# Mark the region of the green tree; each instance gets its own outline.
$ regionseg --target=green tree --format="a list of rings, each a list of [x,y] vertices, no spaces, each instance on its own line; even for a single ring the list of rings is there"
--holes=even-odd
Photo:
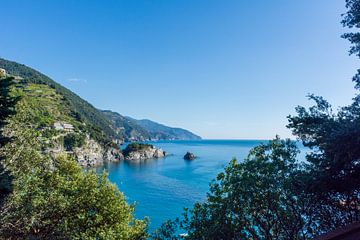
[[[239,163],[234,158],[226,168],[224,172],[220,173],[210,186],[210,190],[204,203],[195,203],[193,208],[184,212],[184,218],[181,222],[181,229],[189,234],[186,239],[292,239],[305,239],[312,234],[309,230],[316,227],[307,217],[308,209],[311,209],[311,202],[304,197],[300,187],[302,183],[298,180],[303,173],[296,160],[298,150],[294,142],[277,138],[266,144],[262,144],[251,150],[248,156],[244,161]],[[178,232],[173,230],[175,222],[170,222],[156,232],[153,238],[157,240],[156,236]]]
[[[346,4],[347,12],[343,15],[344,17],[342,21],[343,26],[352,29],[357,28],[355,29],[360,29],[360,1],[358,0],[346,0]],[[352,45],[349,52],[350,54],[354,54],[360,57],[360,33],[358,32],[349,32],[351,33],[346,33],[342,35],[342,37],[348,40],[349,40]]]
[[[161,223],[163,224],[150,235],[151,239],[158,240],[180,240],[180,238],[177,234],[179,227],[179,220],[178,218],[175,220],[168,220],[163,223]]]
[[[15,113],[15,108],[16,103],[19,99],[11,95],[11,89],[14,84],[14,80],[11,76],[6,78],[0,78],[0,148],[2,147],[10,141],[10,138],[5,136],[3,133],[3,129],[7,123],[7,118]],[[4,156],[0,155],[0,208],[2,202],[7,195],[11,192],[11,178],[8,172],[3,166]]]
[[[306,192],[316,195],[317,201],[322,203],[322,209],[327,209],[328,214],[319,221],[324,228],[329,230],[360,220],[360,200],[359,196],[360,190],[360,150],[359,146],[360,140],[360,96],[358,93],[349,106],[342,107],[338,111],[334,111],[329,103],[323,98],[318,96],[310,95],[309,98],[315,102],[315,105],[309,108],[298,106],[296,109],[297,114],[294,116],[289,116],[289,124],[288,126],[299,139],[312,150],[307,156],[309,173],[307,179],[306,188]],[[346,0],[347,11],[345,14],[342,22],[343,26],[354,30],[341,36],[350,41],[351,45],[349,53],[360,57],[360,32],[358,31],[360,27],[360,0]],[[360,90],[360,69],[353,78],[356,89]]]
[[[0,135],[0,146],[3,146],[8,142],[8,138],[3,135],[3,129],[7,122],[7,118],[15,113],[15,108],[14,110],[15,105],[18,100],[19,99],[11,95],[11,89],[14,84],[14,80],[13,77],[8,77],[6,78],[0,78]]]
[[[322,226],[330,230],[349,223],[360,220],[360,213],[359,209],[360,205],[359,193],[360,187],[360,164],[359,166],[360,152],[359,146],[360,140],[360,103],[357,97],[350,106],[341,108],[337,113],[334,113],[329,103],[322,98],[311,95],[310,99],[314,100],[316,104],[308,109],[301,107],[296,107],[297,115],[289,117],[289,123],[288,127],[292,129],[293,133],[301,139],[304,145],[312,149],[307,155],[308,167],[309,171],[305,190],[309,193],[315,194],[319,202],[328,209],[330,214],[320,222]]]
[[[38,239],[52,238],[59,239],[145,239],[147,222],[133,219],[134,206],[128,205],[123,194],[112,184],[108,181],[106,173],[98,176],[93,171],[85,172],[71,159],[64,157],[60,157],[52,162],[53,168],[45,168],[41,165],[33,167],[32,171],[17,177],[14,181],[14,190],[4,207],[1,216],[0,236],[9,239],[25,239],[29,238]],[[50,160],[42,159],[46,162]]]
[[[64,144],[65,148],[69,151],[72,151],[74,148],[83,146],[85,143],[85,137],[83,134],[77,133],[70,133],[65,136],[64,137]]]

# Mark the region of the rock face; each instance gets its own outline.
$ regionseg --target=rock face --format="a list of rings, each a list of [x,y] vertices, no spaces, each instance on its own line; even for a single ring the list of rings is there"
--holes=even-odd
[[[193,154],[194,153],[188,152],[184,155],[184,159],[187,160],[193,160],[197,157]]]
[[[52,148],[49,148],[44,152],[50,154],[50,156],[56,157],[63,154],[68,154],[74,157],[77,161],[80,166],[86,167],[90,167],[102,165],[105,162],[117,162],[124,159],[124,157],[119,149],[112,147],[105,147],[100,144],[96,141],[87,137],[83,146],[74,148],[72,151],[68,151],[62,144],[56,144],[56,146]]]
[[[152,145],[148,144],[132,143],[127,146],[127,148],[123,150],[125,160],[130,161],[141,161],[151,159],[155,159],[165,157],[166,153],[161,149],[157,148]]]
[[[102,146],[97,142],[91,139],[87,139],[85,143],[82,147],[74,149],[73,153],[80,166],[97,166],[101,165],[105,162],[117,162],[123,159],[125,159],[124,158],[120,151],[117,149],[110,147],[104,147]]]

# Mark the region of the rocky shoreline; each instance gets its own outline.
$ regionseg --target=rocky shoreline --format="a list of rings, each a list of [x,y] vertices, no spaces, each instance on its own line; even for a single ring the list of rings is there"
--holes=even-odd
[[[83,167],[95,167],[100,166],[107,162],[119,162],[123,160],[131,162],[136,162],[143,161],[151,159],[157,159],[162,158],[166,156],[166,152],[161,149],[149,144],[139,143],[131,143],[122,151],[116,148],[107,146],[108,147],[103,146],[93,139],[87,138],[83,146],[74,148],[72,151],[68,151],[61,145],[59,145],[54,148],[48,149],[46,152],[55,157],[64,153],[72,155],[76,160],[79,165]]]
[[[95,167],[100,166],[107,162],[119,162],[123,160],[131,162],[136,162],[143,161],[151,159],[157,159],[162,158],[166,156],[166,152],[161,149],[154,146],[150,144],[140,143],[129,143],[127,147],[123,150],[118,149],[114,147],[106,146],[102,145],[96,141],[87,137],[83,146],[74,148],[72,151],[67,151],[63,145],[59,145],[53,148],[46,151],[55,157],[63,153],[69,154],[73,156],[76,160],[79,165],[83,167]]]

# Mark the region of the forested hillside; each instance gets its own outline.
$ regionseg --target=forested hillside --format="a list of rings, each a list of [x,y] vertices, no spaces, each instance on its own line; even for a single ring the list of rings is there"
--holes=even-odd
[[[151,139],[151,134],[150,136],[149,132],[133,121],[131,121],[125,117],[118,113],[109,110],[105,110],[101,112],[107,117],[110,122],[112,122],[121,135],[125,140],[126,141],[131,141],[133,140],[142,141]]]
[[[88,124],[88,129],[94,137],[103,141],[109,141],[112,139],[116,139],[121,137],[115,130],[112,124],[106,119],[104,115],[90,104],[71,91],[57,83],[53,80],[41,73],[31,68],[21,64],[3,59],[0,58],[0,68],[4,69],[11,75],[17,76],[22,78],[19,82],[22,84],[27,84],[31,83],[38,84],[44,84],[55,90],[59,94],[61,95],[64,101],[68,106],[74,116],[77,120]]]

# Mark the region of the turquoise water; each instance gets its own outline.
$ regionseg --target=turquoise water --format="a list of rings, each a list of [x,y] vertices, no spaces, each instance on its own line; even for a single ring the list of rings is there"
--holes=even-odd
[[[125,194],[130,203],[136,202],[136,217],[141,218],[145,216],[150,217],[150,230],[159,227],[161,223],[168,219],[173,219],[180,216],[184,207],[190,207],[197,201],[201,201],[205,199],[210,181],[215,178],[218,173],[221,172],[231,159],[235,157],[240,160],[244,159],[251,148],[265,141],[253,140],[200,140],[196,141],[168,141],[152,142],[151,144],[161,148],[167,152],[168,156],[162,159],[150,160],[140,163],[132,163],[124,162],[107,164],[96,170],[100,171],[105,168],[108,172],[110,181],[116,183]],[[192,161],[187,161],[182,158],[187,151],[193,152],[198,158]]]

